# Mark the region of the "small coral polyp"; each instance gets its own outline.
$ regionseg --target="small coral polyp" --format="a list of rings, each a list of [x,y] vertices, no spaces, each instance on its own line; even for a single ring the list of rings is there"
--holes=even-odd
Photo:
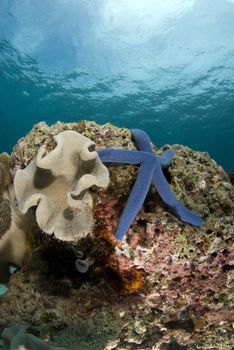
[[[36,213],[36,220],[42,230],[49,234],[54,233],[56,238],[66,241],[75,241],[85,236],[90,232],[93,223],[92,206],[92,197],[89,188],[94,185],[101,187],[106,187],[109,182],[109,172],[99,159],[97,152],[92,150],[94,145],[92,141],[79,133],[74,131],[69,130],[58,133],[54,138],[57,144],[55,148],[48,153],[43,145],[41,146],[35,159],[24,169],[18,169],[14,179],[14,186],[16,197],[20,211],[25,214],[30,207],[37,206]]]

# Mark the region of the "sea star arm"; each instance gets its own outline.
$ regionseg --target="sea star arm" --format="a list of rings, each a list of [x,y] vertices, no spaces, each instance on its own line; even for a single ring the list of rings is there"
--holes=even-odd
[[[161,156],[157,156],[153,151],[150,140],[149,136],[142,130],[140,129],[132,129],[130,130],[131,134],[135,140],[138,148],[141,151],[148,152],[154,154],[159,160],[162,167],[165,168],[169,167],[172,161],[174,154],[173,150],[171,149],[166,150]]]
[[[156,166],[155,157],[149,153],[138,151],[132,151],[117,149],[104,149],[98,150],[99,158],[104,162],[126,163],[129,164],[140,164],[137,178],[130,194],[127,201],[119,222],[117,229],[115,233],[116,239],[121,240],[129,228],[134,219],[142,206],[149,189]]]
[[[151,153],[155,154],[154,153],[152,149],[150,139],[149,137],[143,130],[139,129],[130,129],[130,130],[132,136],[136,142],[137,146],[139,150]]]
[[[152,179],[156,164],[154,166],[150,158],[141,163],[139,170],[138,175],[131,192],[129,196],[122,214],[121,215],[119,223],[115,235],[117,240],[121,240],[129,228],[137,214],[141,208],[148,192]]]
[[[146,160],[147,159],[148,159],[154,162],[154,157],[153,155],[146,152],[141,151],[129,150],[110,148],[105,148],[107,149],[101,149],[97,150],[97,152],[102,162],[107,162],[131,164],[140,164]]]
[[[203,224],[203,220],[199,216],[188,209],[181,204],[176,198],[168,183],[165,178],[163,173],[161,167],[157,166],[155,171],[153,177],[152,181],[164,203],[169,207],[171,211],[183,221],[187,222],[195,226],[200,226]],[[137,129],[131,129],[131,133],[135,140],[138,148],[142,151],[153,153],[149,137],[143,130]],[[159,161],[162,167],[169,166],[173,156],[173,151],[167,150]],[[156,155],[155,155],[156,159],[160,158]]]
[[[183,221],[191,224],[195,226],[200,226],[203,224],[203,220],[199,216],[188,209],[181,204],[179,200],[177,200],[169,185],[168,184],[162,171],[161,168],[157,168],[153,175],[152,182],[156,188],[160,196],[164,202],[176,216],[177,216]]]
[[[160,163],[162,168],[167,168],[171,165],[173,158],[174,155],[174,151],[172,149],[168,149],[160,156],[158,156]]]

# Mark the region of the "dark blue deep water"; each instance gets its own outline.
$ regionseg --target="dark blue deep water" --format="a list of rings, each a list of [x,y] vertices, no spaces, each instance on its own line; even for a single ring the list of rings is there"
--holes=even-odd
[[[135,127],[144,129],[158,146],[168,143],[179,143],[187,145],[196,150],[206,151],[228,171],[234,168],[234,0],[0,0],[0,151],[10,151],[19,138],[29,131],[34,124],[42,120],[50,124],[59,120],[68,122],[89,119],[101,123],[111,122],[123,127]]]

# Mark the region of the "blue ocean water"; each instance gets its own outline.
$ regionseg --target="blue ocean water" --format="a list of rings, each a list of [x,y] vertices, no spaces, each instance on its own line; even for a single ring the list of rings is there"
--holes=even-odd
[[[196,150],[206,151],[228,171],[234,168],[234,0],[83,0],[0,0],[0,7],[0,151],[10,151],[19,138],[29,131],[34,124],[42,120],[50,124],[59,120],[68,122],[84,119],[94,120],[99,123],[111,122],[119,126],[144,129],[158,146],[168,143],[178,143],[187,145]]]

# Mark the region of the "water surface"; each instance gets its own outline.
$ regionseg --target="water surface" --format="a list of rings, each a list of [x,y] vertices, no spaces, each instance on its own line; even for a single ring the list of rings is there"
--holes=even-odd
[[[0,116],[1,124],[0,151],[10,151],[13,145],[37,122],[43,120],[50,124],[60,120],[68,122],[84,119],[94,120],[99,123],[111,122],[119,126],[144,129],[158,146],[168,143],[179,143],[187,145],[196,150],[206,151],[228,171],[234,168],[234,1],[228,0],[91,0],[1,0],[0,7]]]

